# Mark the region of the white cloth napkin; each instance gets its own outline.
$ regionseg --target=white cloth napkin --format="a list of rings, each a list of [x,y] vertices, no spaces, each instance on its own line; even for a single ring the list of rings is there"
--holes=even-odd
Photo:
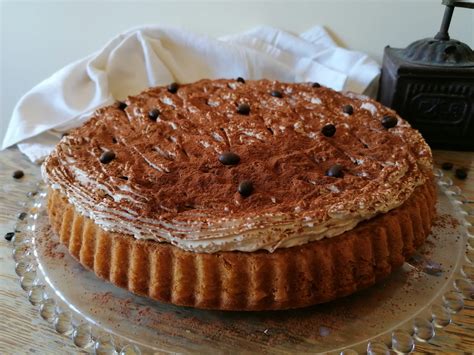
[[[314,81],[337,90],[345,90],[363,93],[379,74],[380,69],[377,63],[364,54],[338,47],[322,27],[315,27],[297,36],[272,27],[259,27],[250,31],[217,39],[178,29],[159,26],[141,26],[116,36],[99,51],[65,67],[32,89],[22,97],[15,107],[3,142],[2,149],[18,143],[19,148],[32,161],[39,162],[52,151],[62,133],[85,122],[96,109],[140,92],[149,87],[169,84],[174,81],[181,83],[193,82],[203,78],[235,78],[239,76],[249,79],[265,78],[289,82],[305,82]]]

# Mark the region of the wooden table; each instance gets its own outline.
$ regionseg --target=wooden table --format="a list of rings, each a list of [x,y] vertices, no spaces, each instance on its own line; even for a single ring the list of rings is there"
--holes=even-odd
[[[74,346],[71,339],[60,335],[55,332],[52,326],[41,319],[38,313],[38,308],[31,305],[27,299],[26,294],[20,287],[18,278],[14,270],[14,263],[11,253],[11,245],[2,237],[8,232],[12,231],[18,214],[22,209],[22,205],[27,199],[27,192],[35,190],[35,185],[40,177],[39,167],[31,163],[15,149],[9,149],[0,153],[0,320],[0,354],[12,354],[35,353],[47,354],[82,353],[80,349]],[[462,313],[463,319],[471,325],[471,329],[462,329],[454,323],[443,329],[437,330],[437,337],[449,336],[451,340],[451,348],[443,350],[451,352],[474,351],[474,301],[466,301],[466,309]],[[435,164],[439,166],[444,162],[451,162],[456,167],[463,167],[470,170],[470,174],[467,179],[463,181],[453,178],[454,183],[460,187],[470,202],[474,205],[474,153],[466,152],[434,151]],[[24,170],[25,175],[21,180],[12,179],[12,172],[18,169]],[[427,344],[416,348],[427,351],[440,351]],[[452,177],[453,173],[448,171],[447,175]]]

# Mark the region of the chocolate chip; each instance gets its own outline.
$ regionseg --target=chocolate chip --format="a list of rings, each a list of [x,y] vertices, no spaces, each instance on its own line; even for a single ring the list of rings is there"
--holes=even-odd
[[[185,203],[184,205],[180,205],[177,207],[179,212],[188,211],[196,209],[196,206],[194,204],[190,203]]]
[[[314,82],[312,85],[313,88],[320,88],[321,86],[318,82]]]
[[[453,167],[453,163],[448,162],[444,162],[441,166],[442,169],[445,170],[451,170]]]
[[[100,162],[104,164],[108,164],[109,163],[113,160],[114,160],[116,156],[114,152],[112,151],[104,151],[100,157]]]
[[[323,135],[327,137],[331,137],[336,133],[336,129],[335,125],[331,124],[328,124],[323,127],[321,131]]]
[[[121,110],[125,110],[127,106],[127,104],[125,102],[121,101],[119,101],[118,104],[118,108]]]
[[[246,197],[250,196],[254,190],[252,182],[248,180],[245,180],[241,182],[238,187],[238,192],[239,192],[241,196]]]
[[[12,177],[16,179],[19,179],[23,177],[24,176],[24,172],[21,170],[17,170],[13,172]]]
[[[18,214],[17,218],[20,220],[24,220],[24,219],[27,215],[27,213],[26,212],[22,212]]]
[[[393,116],[387,115],[388,116],[384,116],[381,121],[382,125],[387,129],[395,127],[397,124],[398,120],[397,118]]]
[[[156,121],[160,114],[160,111],[157,109],[153,109],[149,111],[148,116],[152,121]]]
[[[175,82],[171,83],[167,88],[168,92],[175,94],[178,91],[179,85]]]
[[[245,82],[244,78],[240,77],[239,77],[235,80],[238,82],[245,83]]]
[[[339,164],[336,164],[332,166],[326,171],[326,176],[332,177],[341,178],[344,176],[343,170],[343,166]]]
[[[347,105],[343,106],[343,112],[347,114],[352,115],[353,113],[353,109],[352,105]]]
[[[455,175],[458,179],[463,180],[465,180],[466,179],[468,175],[466,170],[461,168],[459,168],[455,170]]]
[[[11,241],[15,234],[14,232],[9,232],[7,233],[6,233],[4,237],[7,241]]]
[[[224,153],[220,154],[218,160],[224,165],[237,165],[240,161],[240,156],[232,152],[222,152]]]
[[[68,132],[64,132],[63,134],[62,132],[61,138],[62,138],[69,135],[69,133]]]
[[[238,105],[237,110],[238,113],[244,115],[248,115],[250,112],[250,106],[248,104],[244,103]]]
[[[271,96],[279,98],[282,98],[283,96],[281,92],[277,90],[274,90],[270,92]]]
[[[119,176],[120,179],[124,180],[128,180],[128,177],[126,176]]]

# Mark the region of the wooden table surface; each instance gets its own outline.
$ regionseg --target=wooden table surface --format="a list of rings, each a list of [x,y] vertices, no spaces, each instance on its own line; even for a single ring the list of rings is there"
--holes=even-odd
[[[36,182],[40,179],[39,167],[31,163],[15,149],[9,149],[0,153],[0,320],[0,354],[20,354],[29,353],[52,354],[72,354],[81,353],[80,349],[74,346],[70,338],[57,334],[51,325],[40,318],[37,307],[32,306],[27,299],[25,292],[21,289],[18,278],[14,270],[15,265],[11,254],[12,246],[2,237],[8,232],[12,231],[19,212],[21,212],[29,191],[34,191]],[[443,352],[472,352],[474,348],[474,301],[468,300],[462,314],[465,322],[470,323],[470,329],[461,329],[455,324],[451,324],[445,328],[437,330],[437,337],[450,336],[450,347],[443,350]],[[434,151],[435,164],[439,166],[444,162],[451,162],[456,167],[463,167],[469,169],[470,174],[466,180],[462,181],[453,177],[454,183],[460,187],[470,202],[474,205],[474,153],[468,152]],[[21,180],[12,179],[12,172],[18,169],[24,170],[25,175]],[[427,351],[439,351],[427,344],[423,344],[416,349]],[[454,172],[447,172],[448,176],[452,177]]]

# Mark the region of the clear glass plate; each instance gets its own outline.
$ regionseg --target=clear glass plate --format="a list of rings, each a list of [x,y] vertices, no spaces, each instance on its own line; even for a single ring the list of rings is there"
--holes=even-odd
[[[47,219],[45,205],[46,189],[40,184],[37,193],[32,194],[25,218],[17,223],[13,254],[16,262],[16,271],[31,303],[38,308],[41,317],[52,324],[57,332],[69,337],[78,347],[101,354],[121,353],[125,354],[161,352],[278,352],[282,353],[309,352],[329,352],[349,354],[358,352],[385,353],[390,350],[400,353],[406,353],[430,344],[440,347],[439,329],[446,327],[462,312],[466,301],[474,300],[474,236],[467,204],[458,188],[452,186],[452,182],[437,171],[439,189],[438,196],[438,220],[427,243],[409,262],[383,282],[349,297],[329,303],[299,310],[264,312],[232,312],[206,311],[168,305],[134,295],[99,279],[70,256],[51,231]]]

